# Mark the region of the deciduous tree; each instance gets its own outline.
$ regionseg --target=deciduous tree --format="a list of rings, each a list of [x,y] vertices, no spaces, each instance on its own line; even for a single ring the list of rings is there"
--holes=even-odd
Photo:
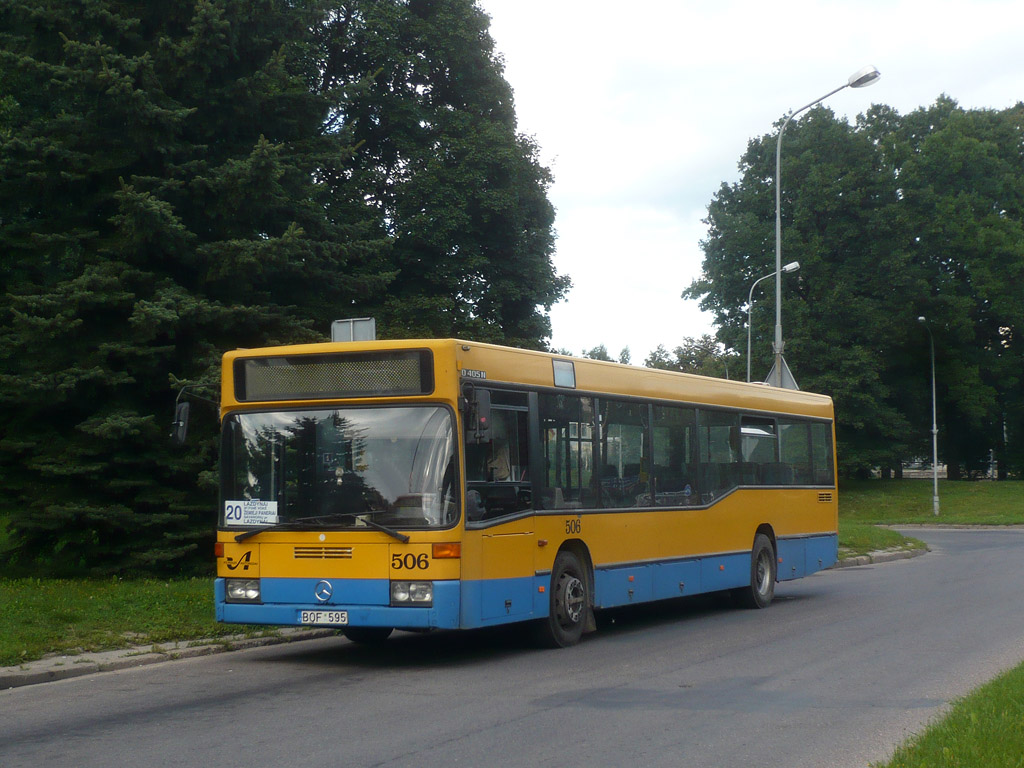
[[[569,289],[569,279],[557,275],[552,264],[554,211],[546,195],[552,176],[538,161],[536,142],[517,131],[512,94],[489,34],[487,16],[469,0],[351,0],[335,3],[333,12],[319,31],[325,58],[324,87],[346,95],[334,116],[350,130],[359,148],[332,180],[337,195],[356,189],[375,211],[381,228],[393,239],[396,274],[386,300],[373,310],[390,336],[461,336],[540,349],[551,332],[547,311]]]
[[[1007,458],[1020,455],[1022,280],[1024,239],[1021,235],[1022,109],[965,111],[943,96],[933,106],[902,116],[887,106],[875,106],[852,125],[836,119],[829,110],[818,107],[790,126],[783,145],[782,261],[800,260],[800,272],[782,277],[785,354],[801,387],[831,394],[836,403],[841,462],[848,473],[896,464],[902,459],[925,454],[931,427],[928,336],[916,317],[926,316],[935,335],[939,386],[941,447],[955,477],[959,468],[974,470],[992,447]],[[721,188],[710,204],[703,276],[688,289],[720,322],[719,338],[732,349],[745,349],[747,292],[755,279],[774,270],[774,158],[776,134],[752,140],[740,163],[741,181]],[[753,311],[754,371],[769,367],[774,323],[765,296]]]
[[[738,369],[740,358],[726,349],[711,335],[704,335],[698,338],[685,338],[682,344],[674,348],[670,354],[662,344],[650,353],[643,364],[648,367],[665,370],[670,370],[720,378],[728,378]]]

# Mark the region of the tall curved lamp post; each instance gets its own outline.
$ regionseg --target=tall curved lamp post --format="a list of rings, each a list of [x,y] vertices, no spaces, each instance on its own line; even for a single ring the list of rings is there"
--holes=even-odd
[[[847,87],[858,88],[868,86],[879,79],[881,73],[873,66],[867,66],[852,74],[846,83],[804,106],[790,113],[781,127],[777,138],[775,183],[776,199],[775,217],[776,221],[775,234],[776,256],[776,318],[774,344],[775,361],[772,385],[781,387],[783,380],[783,347],[781,313],[781,274],[782,270],[781,251],[781,146],[784,132],[790,121],[798,114],[823,101],[830,96]]]
[[[938,432],[936,410],[935,348],[933,334],[925,316],[919,316],[918,321],[923,324],[928,332],[930,342],[931,362],[932,415],[933,469],[933,512],[936,517],[940,514],[940,508],[938,486],[938,467],[937,444]]]
[[[751,382],[751,329],[752,297],[753,291],[759,282],[777,275],[775,271],[753,281],[748,296],[748,312],[747,327],[748,331],[747,348],[747,373],[746,382]],[[794,261],[783,266],[781,271],[784,273],[791,273],[797,271],[800,267],[799,261]]]

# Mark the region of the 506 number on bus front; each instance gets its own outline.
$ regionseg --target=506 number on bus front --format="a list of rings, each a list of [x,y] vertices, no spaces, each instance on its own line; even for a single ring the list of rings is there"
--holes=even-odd
[[[391,568],[394,570],[425,570],[429,568],[429,559],[426,553],[418,553],[420,554],[408,553],[402,554],[393,552],[391,560]]]

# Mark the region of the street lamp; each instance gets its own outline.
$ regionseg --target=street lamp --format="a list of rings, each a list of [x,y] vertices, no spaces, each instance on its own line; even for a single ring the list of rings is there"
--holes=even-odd
[[[782,270],[781,253],[781,150],[783,134],[790,121],[799,113],[817,104],[846,87],[859,88],[872,84],[879,79],[880,73],[874,66],[867,66],[852,74],[846,83],[804,106],[790,113],[781,127],[777,138],[775,186],[776,195],[775,226],[776,258],[776,319],[774,345],[775,361],[772,384],[781,387],[783,380],[783,346],[781,316],[781,274]]]
[[[929,324],[924,316],[916,318],[924,325],[928,332],[930,341],[931,361],[932,416],[933,468],[933,514],[938,517],[940,511],[938,487],[938,467],[937,444],[938,432],[936,410],[936,391],[934,338]]]
[[[748,297],[748,319],[747,326],[748,330],[747,351],[747,382],[751,382],[751,325],[752,297],[753,291],[757,284],[762,281],[776,275],[775,271],[754,281],[750,289]],[[794,261],[783,266],[781,271],[784,273],[791,273],[797,271],[800,267],[799,261]]]

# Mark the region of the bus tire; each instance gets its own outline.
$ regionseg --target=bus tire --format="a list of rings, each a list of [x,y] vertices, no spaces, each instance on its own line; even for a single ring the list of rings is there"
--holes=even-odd
[[[385,642],[389,638],[394,629],[387,627],[350,627],[342,630],[343,635],[352,642],[363,645],[379,645]]]
[[[771,603],[774,596],[774,588],[776,580],[776,556],[771,540],[764,534],[758,533],[755,538],[751,556],[751,568],[750,585],[733,591],[733,596],[740,605],[747,608],[756,609],[766,608]]]
[[[586,625],[590,609],[590,599],[587,575],[577,556],[567,550],[558,553],[553,564],[549,597],[549,616],[539,624],[539,638],[542,644],[548,647],[569,647],[579,642]]]

